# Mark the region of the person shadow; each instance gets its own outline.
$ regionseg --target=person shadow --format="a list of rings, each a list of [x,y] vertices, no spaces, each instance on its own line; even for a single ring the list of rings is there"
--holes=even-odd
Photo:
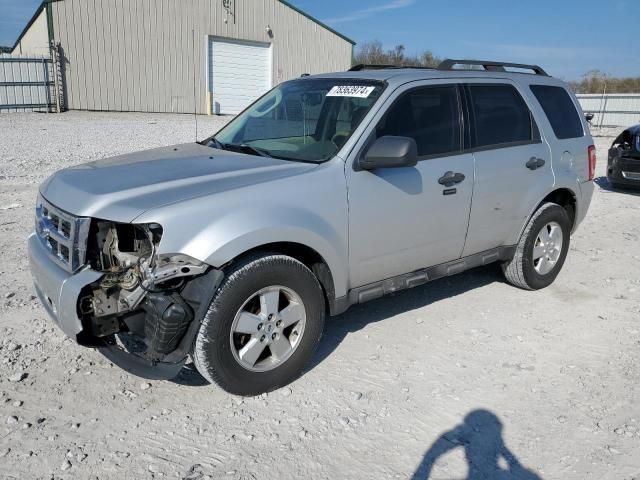
[[[473,411],[466,416],[462,424],[443,434],[434,442],[425,454],[421,463],[413,475],[411,480],[427,480],[431,478],[432,472],[437,461],[446,454],[458,448],[463,449],[468,467],[467,480],[543,480],[540,476],[523,466],[505,444],[502,435],[503,425],[495,414],[487,410],[478,409]]]

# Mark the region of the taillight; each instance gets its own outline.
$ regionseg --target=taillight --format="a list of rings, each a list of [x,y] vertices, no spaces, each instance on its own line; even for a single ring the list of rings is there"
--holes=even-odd
[[[589,172],[589,181],[590,181],[594,180],[595,176],[596,164],[597,159],[596,156],[596,147],[592,145],[588,149]]]

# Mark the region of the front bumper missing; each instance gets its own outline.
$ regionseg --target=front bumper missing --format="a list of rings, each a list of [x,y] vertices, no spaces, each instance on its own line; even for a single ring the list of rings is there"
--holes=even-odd
[[[214,295],[224,276],[220,270],[211,269],[206,273],[191,280],[180,294],[194,309],[194,318],[176,350],[166,355],[149,355],[129,351],[119,345],[114,336],[97,339],[94,346],[109,360],[116,365],[134,375],[149,379],[159,380],[172,379],[177,375],[185,364],[198,331]],[[51,318],[67,336],[78,342],[78,336],[83,333],[83,325],[78,313],[78,303],[82,290],[87,286],[99,280],[104,275],[89,269],[81,270],[74,274],[65,271],[52,261],[49,253],[34,233],[28,238],[28,247],[30,267],[37,296]]]
[[[103,345],[98,348],[100,352],[113,363],[131,374],[151,380],[167,380],[175,378],[187,361],[197,334],[211,302],[224,277],[223,271],[212,269],[205,274],[191,280],[181,293],[184,300],[194,308],[194,318],[174,351],[166,355],[156,356],[150,358],[142,354],[131,352],[118,345],[114,336],[103,339]]]

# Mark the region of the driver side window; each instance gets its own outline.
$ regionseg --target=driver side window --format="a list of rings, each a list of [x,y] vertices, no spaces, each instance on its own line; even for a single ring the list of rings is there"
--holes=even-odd
[[[461,151],[462,147],[462,138],[458,90],[454,84],[444,86],[422,87],[411,90],[401,95],[390,108],[376,128],[376,137],[389,136],[400,136],[413,138],[417,143],[419,157],[426,157],[449,154]]]

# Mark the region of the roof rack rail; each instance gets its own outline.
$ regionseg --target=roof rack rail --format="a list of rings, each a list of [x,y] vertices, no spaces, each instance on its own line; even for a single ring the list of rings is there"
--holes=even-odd
[[[380,64],[382,65],[370,64],[357,64],[349,69],[348,71],[357,72],[355,71],[372,70],[395,69],[422,69],[433,70],[433,67],[414,66],[392,65],[388,65]]]
[[[528,70],[532,70],[536,75],[549,76],[545,70],[536,65],[532,65],[513,63],[492,61],[472,60],[460,60],[446,59],[436,68],[439,70],[454,70],[454,66],[458,65],[475,66],[479,66],[483,67],[485,71],[507,72],[506,67]]]

